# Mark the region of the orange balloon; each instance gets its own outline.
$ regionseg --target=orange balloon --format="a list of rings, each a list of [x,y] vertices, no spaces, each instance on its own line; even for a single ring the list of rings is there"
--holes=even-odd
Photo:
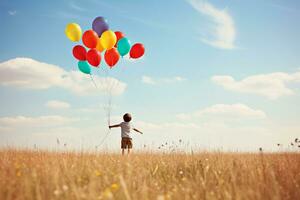
[[[116,48],[112,48],[112,49],[106,51],[104,57],[107,64],[108,65],[110,66],[111,69],[114,65],[116,65],[120,57],[120,56]]]
[[[101,52],[105,49],[104,48],[101,43],[100,38],[98,38],[96,49]]]
[[[82,37],[83,44],[87,47],[90,48],[96,48],[98,41],[98,36],[96,32],[92,30],[88,30],[86,31],[85,31]]]

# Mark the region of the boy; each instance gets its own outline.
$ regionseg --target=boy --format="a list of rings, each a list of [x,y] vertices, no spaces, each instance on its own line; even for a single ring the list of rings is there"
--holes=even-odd
[[[121,142],[122,154],[123,156],[126,148],[128,149],[128,155],[130,152],[130,148],[131,150],[132,146],[131,129],[141,134],[143,134],[142,132],[135,128],[133,128],[130,122],[132,118],[130,114],[128,113],[127,113],[123,115],[123,118],[124,122],[119,123],[121,124],[111,125],[109,126],[110,130],[112,128],[121,127],[121,135],[122,139]]]

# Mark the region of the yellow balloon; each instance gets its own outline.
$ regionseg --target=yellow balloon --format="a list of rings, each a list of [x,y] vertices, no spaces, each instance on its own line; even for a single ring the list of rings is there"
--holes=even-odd
[[[65,31],[66,36],[71,40],[71,41],[76,42],[80,40],[82,33],[82,31],[79,25],[75,23],[70,23],[66,26]]]
[[[104,50],[104,47],[102,46],[100,38],[99,38],[97,42],[97,44],[96,49],[101,52]]]
[[[113,48],[116,43],[117,39],[115,34],[112,30],[108,30],[104,32],[103,32],[100,38],[100,40],[101,44],[104,49],[108,50],[112,48]]]

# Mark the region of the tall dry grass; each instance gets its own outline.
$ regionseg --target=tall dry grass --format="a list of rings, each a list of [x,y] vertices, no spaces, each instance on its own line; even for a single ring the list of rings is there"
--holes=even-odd
[[[0,200],[32,199],[121,199],[241,199],[300,199],[300,155],[295,153],[268,154],[216,153],[201,153],[192,155],[178,154],[151,154],[144,153],[134,154],[128,157],[112,154],[57,152],[8,150],[1,150],[0,155],[0,181]]]

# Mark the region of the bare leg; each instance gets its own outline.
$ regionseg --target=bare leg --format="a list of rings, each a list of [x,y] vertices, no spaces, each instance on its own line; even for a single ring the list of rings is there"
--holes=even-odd
[[[130,149],[128,147],[128,156],[130,153]]]
[[[122,155],[124,155],[125,150],[126,149],[122,148]]]

